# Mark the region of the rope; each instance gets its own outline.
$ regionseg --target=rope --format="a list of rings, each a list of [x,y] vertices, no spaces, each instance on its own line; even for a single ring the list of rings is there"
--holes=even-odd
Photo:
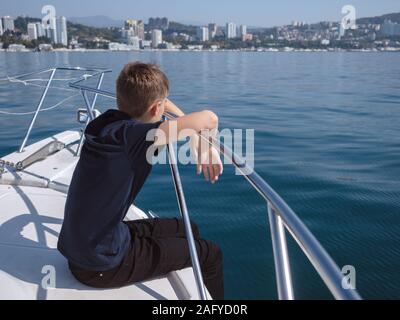
[[[81,94],[76,94],[69,97],[50,107],[42,109],[39,111],[41,112],[53,110],[60,106],[64,103],[80,95]],[[36,113],[36,111],[20,113],[9,112],[0,110],[0,114],[6,115],[21,116],[32,115]]]
[[[20,80],[18,81],[31,82],[47,82],[48,80],[49,79],[45,79],[40,78],[36,79]],[[52,79],[52,81],[71,81],[78,80],[79,78],[61,79],[61,78],[59,79]],[[0,81],[8,81],[13,80],[19,78],[17,77],[10,77],[6,78],[0,79]]]
[[[31,75],[36,74],[36,75],[55,70],[53,69],[49,69],[38,72],[31,73],[27,73],[10,77],[0,79],[0,83],[6,81],[12,83],[17,83],[22,84],[26,86],[31,86],[43,88],[46,88],[46,86],[37,84],[31,82],[46,82],[50,80],[46,79],[40,79],[42,78],[34,79],[30,79],[24,80],[18,79]],[[52,106],[47,108],[41,109],[40,112],[49,111],[55,109],[63,104],[68,101],[80,95],[75,89],[71,89],[54,86],[50,86],[49,88],[54,89],[77,93],[72,95]],[[21,116],[32,115],[36,113],[36,111],[26,112],[20,112],[22,113],[15,112],[1,111],[0,109],[0,114],[4,115]],[[52,79],[52,81],[74,81],[82,78],[83,77],[85,80],[93,76],[89,74],[84,74],[83,76],[78,78],[60,79]]]
[[[45,88],[47,87],[42,85],[31,83],[30,83],[26,80],[22,80],[11,78],[10,77],[8,81],[12,83],[19,83],[24,85],[25,86],[32,86],[41,88]],[[76,92],[76,90],[75,89],[71,89],[54,86],[50,86],[49,88],[54,89],[71,92]]]
[[[50,70],[45,70],[40,72],[23,74],[11,77],[4,78],[0,79],[0,82],[4,82],[17,83],[23,84],[25,86],[33,86],[42,88],[46,88],[46,86],[30,83],[33,82],[46,82],[49,80],[47,79],[30,79],[24,80],[18,79],[24,77],[28,75],[36,74],[40,74],[54,70],[52,69],[48,69]],[[52,81],[74,81],[83,78],[86,80],[92,77],[93,76],[89,74],[85,74],[81,77],[65,79],[52,79]],[[50,86],[49,88],[66,91],[72,92],[76,92],[76,90],[54,86]]]
[[[30,75],[36,74],[40,74],[48,72],[54,70],[52,69],[49,69],[45,70],[37,72],[24,73],[24,74],[13,76],[11,77],[7,76],[6,78],[0,79],[0,81],[9,81],[10,78],[14,78],[15,79],[24,77]]]

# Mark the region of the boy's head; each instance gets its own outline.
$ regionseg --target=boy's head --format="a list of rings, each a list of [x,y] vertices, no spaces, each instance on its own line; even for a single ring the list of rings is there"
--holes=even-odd
[[[169,81],[165,74],[155,64],[147,64],[139,62],[134,62],[126,65],[121,72],[117,80],[117,102],[119,110],[126,113],[135,119],[147,122],[155,122],[160,121],[164,111],[165,100],[169,93]]]

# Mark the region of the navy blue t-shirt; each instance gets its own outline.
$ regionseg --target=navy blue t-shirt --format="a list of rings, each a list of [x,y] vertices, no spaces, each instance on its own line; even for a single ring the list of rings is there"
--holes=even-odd
[[[105,271],[113,269],[121,263],[129,247],[131,238],[128,227],[123,221],[131,205],[143,186],[153,166],[147,160],[148,150],[154,154],[153,141],[145,141],[150,130],[158,128],[162,122],[151,124],[141,123],[131,119],[127,114],[117,110],[109,110],[89,124],[85,132],[86,139],[72,179],[66,203],[64,221],[58,243],[58,250],[73,264],[86,270],[95,271]]]

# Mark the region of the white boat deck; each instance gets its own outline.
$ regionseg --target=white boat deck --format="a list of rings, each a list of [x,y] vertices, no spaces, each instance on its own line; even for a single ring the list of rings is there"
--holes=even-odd
[[[119,289],[105,290],[100,290],[87,287],[76,281],[69,271],[66,259],[57,250],[57,241],[64,215],[64,209],[68,188],[72,174],[78,159],[74,156],[80,134],[76,131],[68,131],[54,137],[46,139],[26,148],[23,153],[14,153],[2,159],[16,163],[22,160],[51,141],[57,140],[70,146],[44,160],[33,164],[25,170],[18,172],[11,168],[7,167],[0,180],[0,299],[81,300],[89,299],[102,300],[180,300],[199,299],[192,268],[171,273],[167,276]],[[41,285],[46,279],[48,265],[55,269],[55,288],[46,289]],[[131,220],[143,219],[148,217],[145,213],[132,205],[127,218]]]

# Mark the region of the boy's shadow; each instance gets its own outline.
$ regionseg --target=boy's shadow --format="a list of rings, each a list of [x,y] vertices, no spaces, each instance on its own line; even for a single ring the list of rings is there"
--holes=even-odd
[[[50,265],[55,271],[55,287],[48,290],[63,289],[69,289],[81,291],[94,291],[98,289],[88,287],[78,282],[72,275],[69,270],[67,260],[54,248],[56,244],[52,243],[52,248],[49,247],[48,240],[55,237],[58,240],[59,233],[46,225],[50,225],[61,227],[63,221],[61,219],[43,215],[38,212],[35,206],[21,188],[17,187],[13,187],[14,189],[24,202],[28,209],[29,213],[24,212],[7,221],[0,225],[0,248],[1,252],[0,261],[0,270],[14,278],[27,283],[35,285],[37,289],[36,299],[43,300],[47,298],[47,291],[42,285],[43,280],[49,272],[43,268]],[[137,287],[153,297],[157,299],[167,299],[143,284],[136,284]],[[2,277],[6,276],[6,283],[10,281],[11,286],[15,282],[6,275],[0,275]],[[24,299],[23,287],[19,286],[21,291],[17,293]],[[23,235],[28,230],[30,238],[34,238],[35,240],[29,239]],[[7,287],[0,288],[7,293]],[[8,290],[15,290],[15,285]],[[28,300],[33,297],[27,297]]]

